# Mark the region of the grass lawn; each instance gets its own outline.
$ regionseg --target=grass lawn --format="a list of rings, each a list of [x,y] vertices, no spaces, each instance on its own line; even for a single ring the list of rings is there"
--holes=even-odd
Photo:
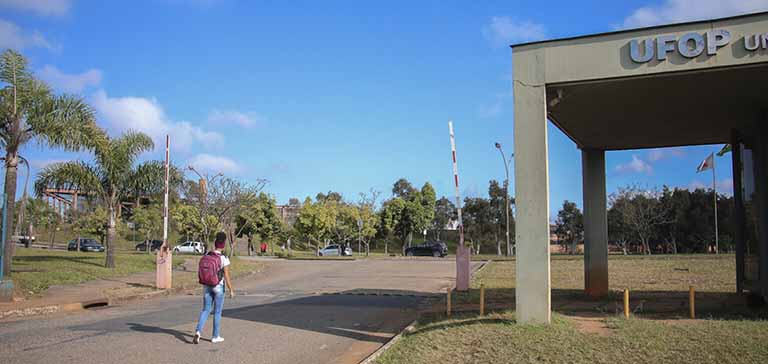
[[[758,317],[766,317],[768,310],[762,309],[745,316],[742,309],[733,309],[732,314],[699,315],[705,319],[695,320],[681,319],[688,307],[682,306],[679,314],[675,312],[662,318],[648,314],[638,314],[627,321],[612,312],[581,312],[553,313],[553,323],[549,326],[516,324],[514,310],[500,309],[480,318],[475,312],[457,313],[449,320],[442,314],[429,314],[421,319],[414,330],[377,359],[376,363],[565,363],[768,363],[768,321]],[[735,291],[735,265],[733,255],[681,255],[675,256],[611,256],[609,260],[610,284],[613,291],[627,287],[638,294],[646,293],[661,296],[687,294],[688,285],[694,285],[703,296],[717,294],[727,295]],[[489,303],[514,303],[515,261],[493,262],[474,278],[472,294],[458,294],[455,299],[460,303],[477,302],[477,289],[482,282],[485,286]],[[560,303],[576,300],[583,287],[583,257],[554,256],[551,265],[554,308]],[[596,325],[598,330],[589,330]]]
[[[17,249],[13,260],[12,275],[17,292],[25,296],[37,295],[51,286],[56,285],[76,284],[93,280],[129,275],[133,273],[155,271],[155,255],[144,253],[118,252],[115,256],[116,269],[109,269],[104,267],[105,253],[94,253],[76,252],[36,249]],[[240,260],[234,257],[232,267],[232,275],[236,276],[249,273],[256,270],[261,266],[257,263]],[[174,265],[182,265],[186,259],[199,259],[199,256],[189,255],[173,255]],[[190,279],[196,281],[196,276],[192,274],[187,274],[190,278],[183,275],[175,275],[179,278],[175,283],[185,283]]]

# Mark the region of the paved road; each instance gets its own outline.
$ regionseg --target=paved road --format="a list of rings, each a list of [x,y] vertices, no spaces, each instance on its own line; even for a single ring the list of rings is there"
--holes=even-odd
[[[455,262],[445,259],[394,259],[362,261],[271,261],[265,273],[236,283],[237,296],[225,304],[222,332],[225,342],[216,345],[204,340],[199,346],[190,343],[200,306],[200,296],[178,296],[121,306],[86,311],[82,313],[0,323],[0,363],[95,363],[278,363],[356,363],[374,351],[414,318],[419,307],[427,302],[426,296],[443,291],[455,277]],[[210,337],[211,323],[209,319],[203,338]]]

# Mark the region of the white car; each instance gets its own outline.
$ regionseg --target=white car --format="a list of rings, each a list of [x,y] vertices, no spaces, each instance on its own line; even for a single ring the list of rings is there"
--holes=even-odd
[[[352,248],[348,247],[342,251],[341,246],[334,244],[319,250],[318,253],[319,256],[351,256],[353,253]]]
[[[179,245],[178,245],[173,248],[173,253],[183,253],[202,254],[204,251],[204,245],[200,242],[188,241],[184,243]]]

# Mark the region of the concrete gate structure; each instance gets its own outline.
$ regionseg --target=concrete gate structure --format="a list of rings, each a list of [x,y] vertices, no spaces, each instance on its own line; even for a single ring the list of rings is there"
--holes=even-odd
[[[547,121],[551,121],[577,144],[582,153],[585,244],[585,292],[594,298],[608,295],[608,247],[605,151],[617,150],[732,143],[736,229],[737,291],[749,290],[768,299],[768,16],[767,12],[720,19],[513,45],[514,140],[517,219],[516,239],[517,247],[516,310],[519,322],[551,322],[549,231],[549,179]]]

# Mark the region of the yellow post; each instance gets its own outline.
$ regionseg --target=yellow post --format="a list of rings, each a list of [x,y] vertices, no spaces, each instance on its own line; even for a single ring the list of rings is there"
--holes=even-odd
[[[485,312],[485,291],[484,284],[481,284],[480,289],[480,316],[483,316]]]
[[[691,319],[695,319],[695,290],[693,286],[689,286],[689,301],[690,317]]]
[[[624,289],[624,317],[628,319],[630,314],[629,301],[629,289]]]
[[[451,292],[452,292],[451,288],[448,288],[447,290],[446,303],[446,314],[449,318],[451,315]]]

